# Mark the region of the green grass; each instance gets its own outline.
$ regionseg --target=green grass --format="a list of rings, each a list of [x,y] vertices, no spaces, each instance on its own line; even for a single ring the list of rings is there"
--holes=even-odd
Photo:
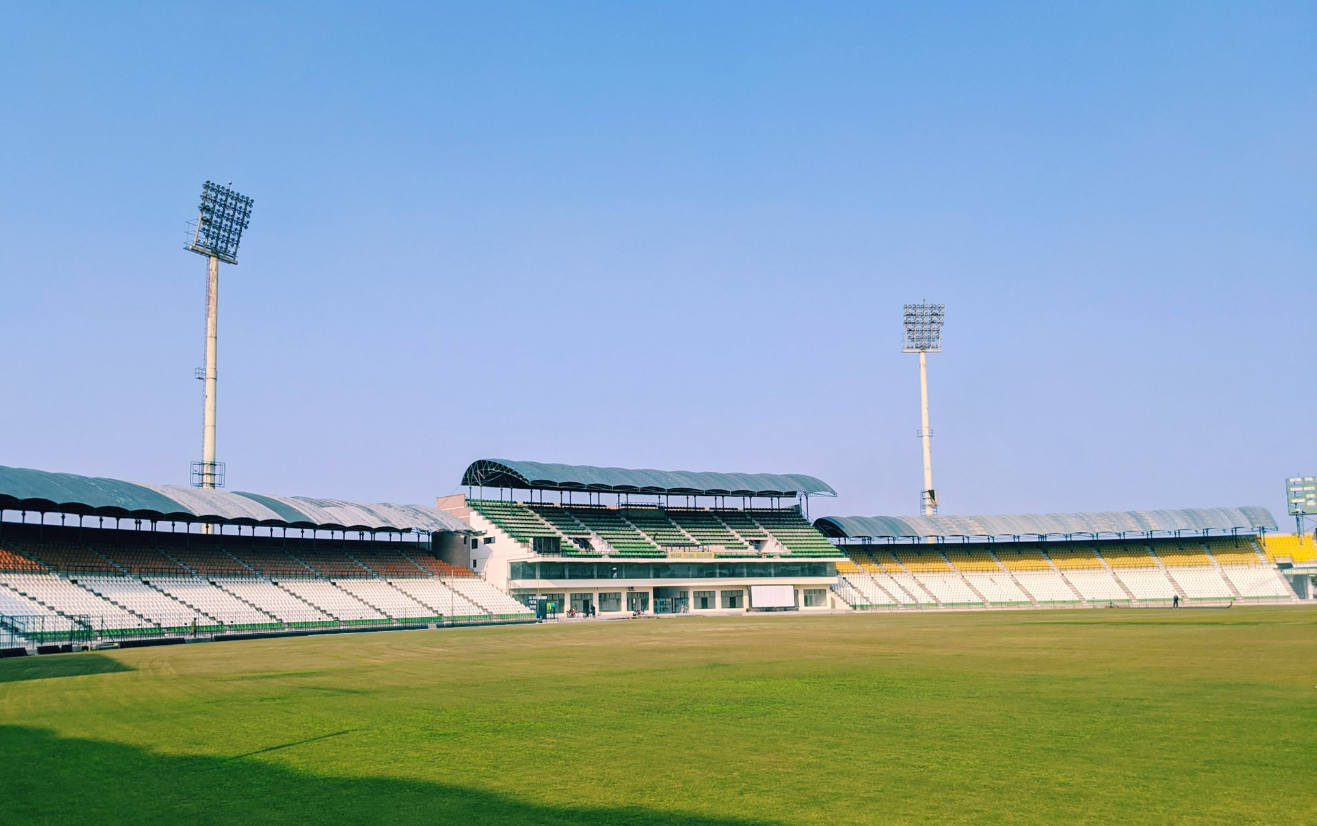
[[[1311,823],[1317,800],[1317,611],[1307,607],[1250,607],[1225,610],[1083,610],[751,617],[420,631],[187,645],[0,661],[0,823],[612,824],[1061,823]]]

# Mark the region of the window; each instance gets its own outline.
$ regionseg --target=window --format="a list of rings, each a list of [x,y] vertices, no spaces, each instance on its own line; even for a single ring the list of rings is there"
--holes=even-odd
[[[721,607],[724,609],[739,609],[744,607],[744,592],[741,590],[723,590],[721,593]]]
[[[827,603],[827,589],[819,588],[812,589],[808,588],[803,590],[804,598],[804,607],[826,607]]]
[[[601,612],[617,612],[622,610],[622,596],[621,592],[603,592],[598,595],[599,602],[598,609]]]
[[[694,591],[694,608],[698,610],[710,610],[717,607],[717,593],[714,591]]]

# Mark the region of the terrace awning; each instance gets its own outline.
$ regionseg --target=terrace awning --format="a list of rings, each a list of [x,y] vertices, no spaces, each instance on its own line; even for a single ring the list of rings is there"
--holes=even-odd
[[[823,517],[815,521],[815,527],[828,536],[836,538],[889,538],[912,537],[1062,535],[1111,533],[1192,532],[1246,530],[1277,530],[1277,524],[1268,509],[1257,506],[1217,508],[1089,513],[919,517],[903,516],[850,517],[834,516]]]
[[[770,497],[793,497],[798,494],[836,496],[835,490],[815,477],[798,474],[775,474],[669,471],[545,463],[484,458],[473,463],[464,472],[462,485],[539,490],[691,495],[716,495]]]
[[[449,513],[425,506],[367,503],[140,483],[112,479],[0,466],[0,508],[136,519],[343,530],[415,532],[469,532],[470,527]]]

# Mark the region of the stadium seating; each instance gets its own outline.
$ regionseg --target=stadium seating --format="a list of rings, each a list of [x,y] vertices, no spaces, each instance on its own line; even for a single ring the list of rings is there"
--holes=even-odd
[[[1242,599],[1296,599],[1293,591],[1275,569],[1256,565],[1243,566],[1223,565],[1221,570],[1233,585]]]
[[[1048,566],[1048,570],[1017,570],[1013,572],[1020,586],[1040,604],[1055,603],[1076,603],[1081,601],[1080,597],[1072,590],[1061,575]]]
[[[714,512],[718,519],[742,539],[750,542],[766,540],[769,534],[743,510],[732,510],[720,509]]]
[[[249,568],[265,576],[278,577],[314,577],[317,572],[285,551],[277,548],[244,546],[240,541],[226,544],[225,549],[229,554]]]
[[[1169,568],[1167,572],[1188,599],[1232,599],[1235,594],[1217,569],[1211,565],[1198,567],[1178,566]]]
[[[1011,578],[1010,576],[999,569],[995,572],[983,570],[963,572],[963,576],[970,586],[992,604],[1031,604],[1030,596],[1022,591]]]
[[[441,618],[439,612],[426,606],[384,580],[374,579],[342,579],[335,583],[338,587],[351,594],[358,599],[397,621],[436,621]]]
[[[1281,560],[1287,560],[1295,563],[1312,562],[1317,561],[1317,541],[1311,536],[1285,535],[1266,535],[1262,542],[1264,551],[1268,559],[1274,562]]]
[[[405,554],[405,546],[398,549],[378,545],[368,549],[353,549],[352,556],[368,569],[370,573],[385,577],[403,577],[426,576],[428,572]]]
[[[355,624],[388,622],[389,618],[382,612],[368,605],[328,580],[287,579],[279,582],[278,586],[340,622]]]
[[[701,545],[712,546],[728,550],[749,550],[748,544],[734,534],[730,528],[712,511],[669,508],[667,514],[671,520]]]
[[[1045,542],[1036,547],[1043,553],[1060,569],[1064,571],[1094,569],[1105,569],[1102,559],[1097,556],[1090,545],[1078,543]]]
[[[741,513],[751,518],[794,556],[834,557],[839,555],[840,551],[796,510],[765,510],[741,511]]]
[[[569,508],[539,504],[533,504],[529,507],[545,521],[566,537],[572,537],[589,538],[591,530],[578,520]]]
[[[164,628],[180,629],[189,628],[195,619],[200,628],[213,626],[212,620],[201,612],[148,585],[134,576],[80,575],[77,580],[79,585],[118,606],[130,609],[135,613]]]
[[[1063,577],[1078,590],[1085,600],[1098,603],[1115,602],[1130,602],[1131,596],[1110,571],[1105,568],[1076,567],[1064,570]]]
[[[325,577],[357,577],[371,575],[367,568],[342,548],[303,546],[288,549],[289,555],[316,574]]]
[[[593,533],[597,535],[610,545],[618,556],[629,557],[662,557],[667,555],[643,533],[624,519],[616,509],[600,507],[573,507],[572,512],[573,516]]]
[[[20,552],[25,557],[44,564],[47,568],[72,573],[121,573],[120,569],[108,560],[85,545],[64,539],[34,542],[30,540],[19,543],[11,543],[11,547]]]
[[[1187,541],[1163,542],[1155,543],[1151,546],[1157,557],[1167,566],[1204,566],[1212,564],[1212,559],[1207,553],[1200,542]]]
[[[557,537],[561,534],[543,519],[525,503],[509,501],[468,499],[467,504],[518,542],[527,542],[536,537]]]
[[[1154,562],[1153,567],[1145,567],[1137,564],[1132,566],[1120,567],[1113,565],[1116,575],[1137,600],[1172,600],[1177,593],[1175,587],[1162,569],[1156,567]]]
[[[1220,565],[1259,565],[1264,561],[1252,539],[1247,537],[1208,538],[1204,543],[1212,556]]]
[[[14,591],[46,606],[58,613],[71,618],[86,618],[93,628],[113,633],[127,630],[154,628],[154,624],[137,614],[97,595],[62,576],[46,574],[17,573],[0,574],[0,582]]]
[[[335,618],[312,606],[270,581],[262,579],[217,578],[212,580],[216,585],[267,614],[292,627],[301,627],[336,624]]]
[[[1000,572],[1002,568],[987,546],[982,545],[954,544],[948,543],[942,545],[940,549],[947,560],[955,568],[963,572],[974,571]]]
[[[167,548],[169,555],[191,570],[199,574],[209,576],[256,576],[258,573],[237,560],[215,544],[208,547],[185,546],[180,545]]]
[[[27,572],[40,572],[46,570],[44,566],[24,556],[19,552],[0,546],[0,571]]]
[[[853,556],[837,561],[837,569],[839,574],[862,574],[863,570],[857,562],[853,560]]]
[[[925,546],[907,545],[892,545],[885,548],[900,564],[904,569],[915,573],[932,572],[949,572],[953,569],[942,556],[936,546],[930,545]]]
[[[0,561],[0,613],[50,620],[50,627],[83,628],[110,636],[233,631],[438,621],[451,610],[455,618],[525,619],[533,613],[467,568],[436,560],[421,544],[362,540],[344,543],[222,534],[183,534],[44,528],[5,525],[5,549]],[[43,553],[70,569],[52,574],[34,557]],[[418,583],[412,596],[392,583],[410,580]],[[19,547],[36,549],[33,556],[17,551]]]
[[[993,549],[993,553],[1007,569],[1014,571],[1054,571],[1053,567],[1039,548],[1031,545],[1012,545],[996,545]]]
[[[450,619],[463,620],[471,620],[489,618],[491,613],[486,611],[437,579],[401,579],[390,581],[392,585],[438,614]]]
[[[73,621],[61,615],[52,608],[39,602],[0,582],[0,618],[34,617],[51,623],[51,630],[70,630],[73,626]]]
[[[665,512],[656,507],[649,508],[627,507],[620,510],[622,517],[660,547],[692,548],[700,544],[687,534],[668,517]]]
[[[889,593],[883,589],[873,580],[862,574],[841,577],[840,581],[845,583],[851,591],[841,590],[841,595],[851,604],[856,607],[895,607],[903,604],[901,598]],[[907,599],[905,604],[916,604]]]
[[[454,578],[445,583],[472,603],[489,613],[501,618],[509,618],[530,616],[534,613],[506,593],[496,588],[484,580],[476,577]]]
[[[275,617],[260,610],[225,590],[204,579],[190,576],[154,576],[149,580],[152,586],[212,618],[228,628],[242,630],[278,628],[279,624]]]
[[[1150,552],[1148,546],[1143,543],[1113,542],[1103,542],[1096,546],[1099,550],[1103,559],[1113,568],[1157,568],[1157,561]]]
[[[952,573],[940,573],[927,572],[916,575],[916,579],[933,595],[940,604],[965,606],[972,605],[983,605],[983,599],[976,595],[959,575]]]

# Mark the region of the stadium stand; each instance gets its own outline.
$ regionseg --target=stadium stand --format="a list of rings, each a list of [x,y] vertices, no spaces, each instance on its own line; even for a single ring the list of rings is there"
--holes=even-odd
[[[177,635],[456,621],[527,619],[533,612],[462,566],[453,565],[428,555],[415,543],[388,542],[287,540],[283,538],[70,528],[5,523],[0,566],[0,614],[51,619],[52,627],[77,627],[107,637]],[[440,594],[442,607],[427,605],[384,578],[416,581],[425,594]],[[445,589],[439,579],[462,582],[455,592]],[[43,565],[38,559],[56,560],[68,569]]]
[[[150,585],[182,603],[192,607],[226,628],[239,631],[277,629],[280,624],[276,617],[259,609],[207,580],[195,577],[169,576],[154,576],[149,580]]]
[[[1019,570],[1012,573],[1022,589],[1040,604],[1060,604],[1081,602],[1082,598],[1060,573],[1053,570],[1049,566],[1047,570]]]
[[[995,572],[983,570],[962,571],[962,575],[969,586],[991,604],[998,605],[1025,605],[1033,603],[1030,595],[1024,592],[1008,574],[999,569]]]
[[[984,605],[984,600],[969,587],[959,575],[952,573],[943,574],[933,573],[921,573],[915,577],[940,604],[951,606],[963,606]]]
[[[441,620],[441,615],[435,610],[416,600],[386,581],[375,579],[343,579],[334,583],[340,588],[396,621],[431,622]]]
[[[1140,601],[1170,601],[1178,594],[1176,587],[1161,569],[1154,565],[1150,567],[1132,566],[1125,568],[1115,568],[1115,573],[1120,582],[1133,594],[1134,598]]]
[[[218,578],[211,581],[218,587],[272,616],[291,627],[303,627],[334,624],[336,618],[309,604],[271,581],[263,579],[230,579]]]
[[[1095,537],[1048,539],[1043,534],[1061,531],[1091,532],[1100,527],[1112,533],[1145,528],[1156,520],[1187,533],[1235,530],[1266,530],[1275,524],[1263,508],[995,517],[825,517],[815,522],[823,533],[839,541],[848,558],[836,565],[845,587],[836,592],[845,603],[857,607],[879,605],[868,583],[890,578],[893,590],[930,593],[943,606],[973,605],[955,581],[956,575],[989,606],[1017,604],[1164,604],[1178,596],[1183,600],[1298,600],[1292,589],[1260,549],[1254,536],[1147,536],[1141,539]],[[1035,540],[964,541],[971,534],[986,537],[992,529],[1035,533]],[[1297,543],[1289,539],[1274,544],[1288,561]],[[924,603],[914,597],[902,608]]]
[[[42,572],[47,570],[44,566],[24,556],[20,553],[0,545],[0,571],[25,572]]]
[[[190,627],[195,620],[199,626],[210,627],[215,623],[203,613],[131,576],[79,575],[77,584],[117,606],[127,609],[162,628],[182,629]]]
[[[694,547],[700,544],[675,524],[662,509],[655,507],[628,507],[620,509],[620,515],[659,547],[684,548]]]
[[[1167,570],[1168,574],[1186,598],[1193,599],[1230,599],[1238,595],[1217,569],[1210,566],[1198,566],[1194,567],[1178,565]]]
[[[1013,571],[1053,571],[1054,567],[1040,549],[1030,544],[1012,544],[1004,546],[994,546],[993,553],[1006,569]]]
[[[886,550],[903,569],[914,573],[949,572],[953,569],[940,552],[932,546],[926,548],[894,545]]]
[[[459,619],[477,619],[487,616],[487,612],[439,580],[433,579],[390,580],[393,586],[430,609],[436,614]]]
[[[1273,562],[1284,561],[1296,563],[1317,562],[1317,540],[1310,536],[1284,535],[1269,534],[1263,538],[1262,542],[1266,557]]]
[[[1235,588],[1241,599],[1297,599],[1292,589],[1283,580],[1273,568],[1255,565],[1244,566],[1228,565],[1222,567],[1222,572]]]
[[[464,597],[467,601],[480,608],[486,613],[502,618],[510,618],[526,614],[525,607],[506,593],[496,588],[484,580],[476,577],[461,577],[448,580],[446,585]]]
[[[1213,559],[1206,551],[1201,542],[1177,541],[1158,543],[1152,547],[1154,553],[1165,566],[1207,566],[1213,564]]]
[[[1264,562],[1266,558],[1262,556],[1253,538],[1249,537],[1206,538],[1204,544],[1216,562],[1222,565],[1257,565]]]
[[[1093,550],[1090,546],[1076,543],[1056,543],[1056,547],[1051,547],[1052,543],[1047,543],[1039,548],[1056,567],[1064,571],[1103,569],[1107,568],[1102,559]]]
[[[747,551],[750,547],[744,540],[736,535],[732,530],[715,512],[707,510],[668,508],[667,513],[668,517],[701,545],[712,546],[727,551]]]
[[[279,582],[279,586],[303,602],[313,606],[340,622],[349,624],[386,623],[390,621],[389,617],[327,580],[286,579]]]
[[[1062,575],[1080,594],[1089,603],[1120,603],[1129,602],[1134,598],[1133,594],[1126,590],[1112,572],[1105,568],[1094,569],[1085,567],[1065,569]]]
[[[1157,568],[1157,560],[1152,554],[1146,544],[1120,542],[1102,543],[1100,547],[1096,545],[1092,546],[1095,551],[1099,552],[1102,559],[1113,569],[1130,568]]]

